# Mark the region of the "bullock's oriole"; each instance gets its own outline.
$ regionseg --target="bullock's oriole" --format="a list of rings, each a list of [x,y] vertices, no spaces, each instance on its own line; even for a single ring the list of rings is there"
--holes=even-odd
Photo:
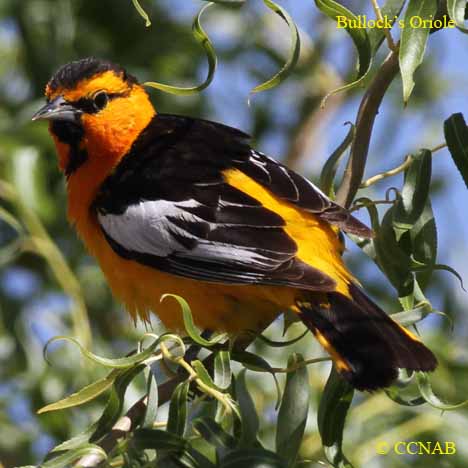
[[[278,162],[251,148],[247,134],[224,125],[200,119],[156,113],[143,87],[122,68],[107,61],[88,58],[66,64],[55,73],[46,87],[47,104],[35,114],[34,119],[47,119],[57,149],[60,169],[66,174],[68,193],[68,216],[92,255],[96,257],[116,297],[123,301],[132,316],[148,320],[150,312],[155,312],[169,329],[182,330],[182,316],[176,301],[159,304],[162,293],[175,293],[186,299],[190,305],[196,324],[203,329],[236,332],[246,329],[262,330],[278,315],[288,309],[296,312],[332,357],[340,373],[358,389],[369,390],[387,386],[396,378],[398,368],[429,371],[436,367],[436,358],[414,335],[396,323],[364,294],[342,262],[342,247],[337,230],[365,237],[372,235],[369,229],[328,198],[310,182]]]

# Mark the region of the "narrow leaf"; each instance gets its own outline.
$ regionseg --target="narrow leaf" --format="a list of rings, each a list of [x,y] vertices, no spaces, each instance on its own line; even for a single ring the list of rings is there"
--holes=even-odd
[[[67,451],[66,453],[57,456],[45,462],[40,465],[41,468],[67,468],[73,465],[73,463],[79,460],[85,456],[93,455],[97,458],[103,461],[107,459],[107,455],[105,451],[100,447],[96,445],[91,444],[87,444],[76,449]]]
[[[433,270],[436,268],[437,250],[438,245],[437,238],[437,232],[436,223],[429,198],[423,211],[409,232],[411,241],[412,259],[425,267],[422,271],[416,271],[416,277],[423,291],[431,278]]]
[[[393,224],[397,241],[400,240],[401,236],[412,228],[422,214],[425,207],[428,202],[429,189],[432,171],[432,155],[430,151],[426,149],[422,149],[419,153],[412,155],[413,161],[405,172],[404,183],[401,194],[393,210]]]
[[[440,400],[434,393],[430,384],[429,378],[426,373],[422,372],[417,372],[416,374],[419,391],[428,404],[432,406],[437,409],[445,411],[452,410],[459,408],[468,404],[468,399],[462,402],[457,404],[448,404]]]
[[[310,385],[308,379],[308,374],[307,367],[303,366],[288,374],[285,388],[278,416],[276,438],[276,452],[281,454],[282,458],[286,460],[288,467],[293,467],[295,464],[304,433],[307,420],[310,396]],[[299,354],[293,354],[288,361],[288,368],[304,362],[303,357]]]
[[[24,231],[23,227],[19,221],[9,212],[6,210],[1,206],[0,207],[0,220],[1,220],[7,224],[19,234],[23,233]]]
[[[52,411],[60,410],[84,404],[94,399],[103,393],[111,387],[116,379],[122,372],[121,370],[114,370],[109,373],[109,375],[101,379],[86,386],[79,391],[70,395],[67,397],[57,402],[44,406],[37,411],[37,414],[41,414]]]
[[[401,35],[399,54],[399,62],[403,85],[403,100],[406,105],[410,97],[415,84],[414,81],[414,74],[417,68],[422,64],[430,31],[430,27],[411,27],[415,17],[419,23],[431,19],[435,16],[437,9],[437,0],[409,0],[408,6],[406,10],[404,21],[405,26],[402,30]]]
[[[380,230],[377,233],[374,244],[377,262],[380,268],[398,291],[399,296],[405,296],[413,292],[413,275],[410,267],[411,263],[410,257],[407,253],[397,241],[395,231],[393,225],[393,215],[394,207],[391,207],[386,213],[382,221]]]
[[[220,447],[229,448],[234,448],[236,444],[236,440],[222,428],[220,424],[216,423],[215,421],[210,418],[206,417],[200,417],[193,421],[193,426],[196,431],[208,442],[218,448]]]
[[[346,122],[351,126],[343,141],[339,145],[333,152],[324,165],[320,177],[320,187],[324,193],[332,199],[335,199],[334,181],[339,164],[347,149],[351,144],[354,138],[355,132],[355,126],[350,122]]]
[[[385,390],[385,392],[390,399],[398,404],[402,406],[406,406],[410,407],[419,406],[426,403],[426,400],[421,396],[414,398],[408,398],[401,394],[400,389],[395,387],[391,387]]]
[[[222,350],[217,352],[215,356],[214,371],[214,382],[218,388],[222,390],[226,390],[230,387],[232,379],[232,372],[230,364],[230,355],[229,351]]]
[[[190,337],[193,341],[201,346],[206,347],[211,347],[225,339],[227,335],[225,334],[221,334],[217,336],[210,340],[203,338],[200,333],[197,329],[193,320],[193,317],[189,305],[185,299],[177,295],[171,294],[164,294],[161,298],[161,302],[164,301],[167,297],[171,297],[177,300],[177,301],[181,307],[182,311],[185,330]]]
[[[340,377],[333,366],[321,398],[318,413],[318,427],[327,460],[336,468],[352,468],[352,466],[343,454],[342,449],[343,432],[345,423],[346,416],[352,400],[354,391],[350,384]]]
[[[211,376],[210,376],[208,371],[204,365],[200,360],[195,360],[191,362],[191,364],[197,375],[204,384],[211,388],[221,391],[221,389],[216,386]]]
[[[137,450],[151,449],[168,451],[169,452],[178,452],[183,451],[186,447],[186,441],[178,435],[171,432],[155,429],[149,429],[145,428],[143,429],[138,429],[134,431],[133,442],[134,445]]]
[[[462,277],[458,271],[451,267],[447,265],[443,264],[436,264],[433,266],[433,270],[442,271],[446,271],[452,274],[453,275],[459,280],[460,286],[463,291],[466,291]]]
[[[67,341],[76,345],[83,356],[92,361],[105,367],[116,369],[126,369],[135,365],[143,361],[148,358],[153,354],[154,350],[161,340],[157,338],[151,345],[142,352],[123,358],[110,359],[101,357],[91,352],[81,345],[79,341],[74,338],[66,336],[56,336],[49,340],[44,347],[44,354],[47,355],[48,346],[57,341]]]
[[[433,311],[429,304],[424,305],[420,306],[413,309],[407,310],[393,314],[391,314],[391,318],[396,321],[402,326],[407,327],[416,323],[422,320]]]
[[[242,428],[242,432],[240,442],[240,447],[251,447],[256,445],[257,441],[259,426],[259,421],[255,406],[246,384],[246,371],[242,370],[237,377],[235,384],[235,390],[236,398],[239,404],[239,408],[241,416]]]
[[[332,0],[315,0],[316,6],[325,14],[336,22],[341,18],[345,17],[347,26],[344,28],[350,36],[358,52],[358,71],[356,79],[351,83],[340,87],[328,93],[323,99],[321,105],[323,107],[327,99],[332,95],[341,91],[349,90],[361,84],[370,69],[372,61],[372,53],[370,41],[366,30],[349,26],[358,21],[358,17],[353,13],[342,5]]]
[[[211,3],[202,8],[194,20],[192,27],[192,32],[194,37],[199,44],[201,44],[205,51],[208,63],[208,72],[206,80],[198,86],[190,87],[180,87],[154,82],[145,82],[143,86],[148,86],[171,94],[182,95],[190,95],[201,91],[209,86],[213,79],[217,65],[217,59],[215,50],[208,36],[202,27],[200,21],[201,16],[206,9],[211,6]]]
[[[280,348],[289,346],[296,343],[306,336],[309,330],[307,328],[305,331],[295,338],[288,340],[282,341],[272,340],[252,330],[246,330],[258,339],[268,345],[274,348]]]
[[[159,394],[158,385],[156,377],[157,374],[156,367],[160,362],[154,361],[146,365],[148,366],[147,386],[147,405],[143,422],[141,427],[151,428],[156,420],[157,415],[158,411],[159,401]]]
[[[242,449],[233,451],[227,454],[221,461],[220,468],[239,468],[243,467],[248,468],[286,468],[286,466],[276,454],[267,450],[259,448],[252,449]]]
[[[406,0],[387,0],[381,8],[381,12],[384,19],[387,18],[389,22],[393,24],[399,16],[402,10]],[[385,38],[384,30],[380,27],[368,28],[368,34],[373,56],[375,55]]]
[[[456,25],[459,30],[466,34],[468,33],[468,29],[465,25],[465,13],[467,6],[467,0],[447,0],[447,9],[449,17],[454,21]]]
[[[190,382],[186,381],[179,384],[173,394],[171,399],[167,424],[167,431],[177,435],[183,437],[187,423],[188,409],[188,391]]]
[[[124,404],[125,393],[129,385],[138,374],[144,369],[144,365],[138,365],[123,372],[116,378],[104,410],[101,416],[95,425],[95,429],[90,439],[91,442],[96,442],[104,435],[110,431],[121,415]]]
[[[132,2],[137,11],[140,15],[145,21],[145,26],[147,27],[151,26],[151,22],[149,17],[145,10],[142,8],[138,0],[132,0]]]
[[[286,62],[279,72],[269,79],[251,90],[250,94],[252,94],[270,89],[279,85],[288,77],[296,65],[300,54],[300,39],[297,27],[294,21],[286,10],[271,0],[263,0],[266,6],[279,15],[288,25],[290,32],[290,39],[291,43],[289,52],[289,56]]]
[[[271,374],[274,380],[277,392],[277,400],[276,407],[278,407],[280,402],[281,396],[281,392],[277,378],[270,365],[266,360],[259,356],[254,354],[247,351],[232,351],[232,359],[243,364],[247,369],[258,372],[267,372]]]
[[[466,186],[468,187],[468,129],[462,113],[456,113],[449,117],[444,123],[444,132],[448,148],[451,154],[452,158],[464,180]]]

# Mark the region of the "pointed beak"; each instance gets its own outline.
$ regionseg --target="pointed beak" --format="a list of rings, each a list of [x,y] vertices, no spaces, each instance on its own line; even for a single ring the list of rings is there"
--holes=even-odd
[[[47,120],[52,121],[57,120],[66,121],[74,123],[78,123],[79,122],[82,111],[78,109],[71,104],[66,101],[61,95],[45,105],[35,113],[32,117],[32,121],[39,120]]]

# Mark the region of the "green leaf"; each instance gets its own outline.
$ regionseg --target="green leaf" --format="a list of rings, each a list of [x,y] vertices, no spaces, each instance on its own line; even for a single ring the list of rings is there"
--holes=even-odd
[[[181,452],[186,448],[187,443],[183,438],[176,434],[171,432],[155,429],[142,428],[134,431],[132,440],[133,444],[137,450],[151,449],[160,450],[171,452]]]
[[[44,354],[47,355],[48,348],[53,342],[60,341],[67,341],[76,345],[83,356],[92,361],[105,367],[116,369],[126,369],[140,363],[151,356],[163,337],[168,335],[164,335],[158,338],[147,348],[142,352],[123,358],[110,359],[101,357],[91,352],[81,345],[79,341],[72,337],[64,336],[55,336],[48,341],[44,347]]]
[[[214,420],[208,417],[201,417],[193,420],[193,426],[196,431],[208,442],[216,447],[234,448],[236,444],[236,440],[222,428],[220,424],[216,423]]]
[[[121,415],[124,404],[125,393],[129,385],[138,374],[144,369],[144,365],[138,365],[125,371],[116,378],[111,392],[103,412],[101,416],[95,425],[95,429],[90,439],[91,442],[96,442],[104,435],[110,431]]]
[[[193,449],[188,445],[185,451],[178,455],[173,455],[172,458],[175,462],[174,468],[182,466],[186,468],[216,468],[216,466],[207,458],[198,451]],[[160,462],[159,466],[166,468],[167,465],[165,460]]]
[[[318,413],[318,427],[322,441],[326,458],[335,468],[352,468],[352,466],[343,454],[342,449],[343,432],[347,413],[349,409],[353,396],[354,391],[351,385],[341,378],[333,366],[321,398]]]
[[[24,229],[20,222],[9,212],[6,210],[1,206],[0,207],[0,220],[1,220],[7,224],[14,230],[15,230],[17,234],[21,234],[24,233]]]
[[[219,4],[223,5],[232,6],[237,6],[237,5],[241,6],[245,4],[246,2],[246,0],[201,0],[204,1]]]
[[[403,100],[406,105],[410,97],[415,84],[414,81],[414,74],[416,70],[423,62],[426,46],[430,31],[430,27],[411,27],[412,18],[417,18],[420,22],[433,18],[437,11],[437,0],[409,0],[408,6],[405,15],[404,22],[405,26],[402,30],[401,35],[399,54],[399,62],[403,85]]]
[[[14,152],[9,159],[10,165],[9,170],[11,174],[11,182],[14,187],[17,194],[22,205],[33,212],[39,214],[42,219],[50,219],[53,210],[51,201],[44,178],[41,174],[41,156],[37,148],[33,147],[21,147]]]
[[[13,261],[21,254],[21,250],[23,245],[22,239],[17,239],[0,248],[0,267],[9,263]]]
[[[201,91],[209,86],[213,79],[217,65],[217,59],[215,50],[208,36],[202,27],[200,21],[201,16],[206,9],[211,6],[211,3],[201,9],[195,19],[192,26],[192,32],[197,42],[202,45],[206,53],[209,68],[206,80],[198,86],[190,87],[180,87],[154,82],[145,82],[143,86],[148,86],[171,94],[180,95],[190,95]]]
[[[417,280],[422,289],[425,289],[432,275],[433,270],[436,268],[437,248],[437,230],[434,216],[429,197],[423,211],[416,222],[410,230],[411,250],[412,259],[424,267],[423,271],[418,271],[414,268]]]
[[[187,423],[188,411],[188,393],[190,382],[186,381],[179,384],[176,388],[172,396],[170,404],[167,425],[167,431],[180,436],[183,437]]]
[[[250,94],[252,94],[270,89],[279,85],[289,76],[296,65],[300,54],[300,39],[297,27],[292,18],[286,10],[271,0],[263,0],[265,5],[280,16],[287,24],[290,30],[291,42],[289,53],[289,56],[286,62],[279,72],[269,79],[251,90]]]
[[[388,20],[393,23],[400,14],[404,6],[405,0],[387,0],[381,8],[382,17],[390,19]],[[377,27],[367,29],[372,52],[373,57],[377,51],[384,40],[385,36],[383,28]]]
[[[321,105],[323,107],[327,99],[332,95],[341,91],[349,90],[363,83],[364,80],[371,67],[372,59],[372,52],[369,37],[366,30],[352,27],[345,27],[346,30],[350,36],[358,52],[358,71],[356,79],[351,83],[340,87],[328,93],[323,99]],[[358,17],[348,9],[333,0],[315,0],[316,6],[325,14],[336,22],[339,17],[345,17],[348,25],[351,22],[358,21]]]
[[[399,296],[405,296],[409,294],[413,291],[413,275],[410,267],[411,263],[410,257],[407,253],[397,241],[393,225],[393,215],[394,207],[391,207],[386,213],[382,221],[381,226],[374,241],[374,244],[377,262],[380,268],[398,291]]]
[[[140,15],[145,21],[145,26],[147,27],[151,26],[151,22],[149,17],[145,10],[142,8],[138,0],[132,0],[132,2],[137,11]]]
[[[93,424],[86,429],[86,430],[79,434],[61,443],[53,448],[49,453],[50,454],[54,452],[62,452],[76,449],[81,447],[89,442],[91,436],[95,429],[95,424]]]
[[[468,404],[468,399],[462,402],[457,404],[448,404],[440,400],[434,393],[430,384],[427,374],[423,372],[417,372],[416,375],[418,387],[420,392],[422,396],[428,404],[437,409],[445,411],[452,410],[459,408]]]
[[[251,447],[257,445],[258,441],[259,420],[253,400],[246,384],[246,372],[244,368],[235,379],[235,393],[236,399],[239,405],[239,410],[241,415],[242,431],[240,442],[240,447]]]
[[[453,268],[447,265],[443,264],[437,264],[433,265],[433,270],[442,271],[446,271],[450,273],[456,277],[459,280],[461,289],[464,291],[466,291],[463,280],[462,276]]]
[[[148,371],[147,380],[147,404],[144,419],[141,427],[151,428],[156,420],[157,415],[158,411],[159,401],[159,392],[158,385],[156,377],[156,368],[160,362],[154,361],[147,364]]]
[[[462,113],[457,113],[450,116],[444,123],[444,132],[447,145],[453,160],[462,176],[466,186],[468,187],[468,130],[464,119]]]
[[[465,27],[465,13],[467,6],[467,0],[447,0],[447,9],[449,17],[454,21],[458,29],[464,33],[468,33],[468,28]]]
[[[422,214],[425,207],[428,202],[429,189],[432,171],[432,155],[430,151],[426,149],[422,149],[419,153],[412,155],[413,161],[405,171],[404,182],[401,194],[393,210],[393,224],[396,236],[396,240],[399,241],[402,235],[412,228]]]
[[[393,386],[385,390],[385,392],[390,399],[396,403],[402,406],[406,406],[410,407],[419,406],[426,403],[426,400],[421,396],[414,398],[409,398],[402,395],[400,389]]]
[[[41,468],[67,468],[73,465],[73,463],[85,456],[93,455],[100,459],[103,461],[107,459],[107,455],[105,451],[100,447],[96,445],[91,444],[87,444],[87,445],[68,451],[65,453],[57,456],[45,462],[40,465]]]
[[[282,458],[286,460],[288,467],[293,467],[296,461],[304,433],[307,420],[310,397],[310,385],[308,379],[308,374],[307,367],[303,366],[287,374],[287,380],[277,420],[276,445],[276,452],[281,454]],[[304,362],[303,357],[299,354],[293,354],[288,361],[288,368]]]
[[[258,372],[267,372],[271,374],[274,380],[277,392],[277,400],[276,407],[278,407],[280,402],[281,396],[281,392],[277,378],[270,365],[266,360],[259,356],[255,354],[251,353],[247,351],[232,351],[232,359],[243,364],[247,369]]]
[[[214,382],[218,388],[222,390],[226,390],[230,387],[232,380],[232,372],[230,364],[230,351],[222,350],[217,352],[215,356],[214,369]]]
[[[170,294],[164,294],[161,298],[161,302],[165,300],[167,297],[171,297],[177,300],[177,301],[181,307],[182,311],[185,330],[189,336],[194,342],[203,347],[211,347],[225,339],[228,335],[224,333],[217,336],[210,340],[203,338],[200,333],[197,329],[194,323],[190,308],[186,300],[178,295]]]
[[[37,411],[37,414],[42,414],[47,412],[60,410],[84,404],[96,398],[110,388],[122,372],[121,370],[113,370],[105,377],[84,387],[79,391],[70,395],[67,397],[54,403],[44,406]]]
[[[305,331],[295,338],[291,339],[292,340],[280,341],[272,340],[255,331],[251,330],[247,330],[245,331],[251,334],[261,341],[270,346],[274,348],[280,348],[289,346],[298,342],[308,334],[309,330],[307,328]]]
[[[259,448],[254,448],[250,449],[242,449],[230,452],[221,460],[220,467],[221,468],[286,468],[286,466],[276,454],[267,450]]]
[[[327,160],[323,167],[320,177],[320,182],[319,184],[322,191],[332,199],[335,199],[334,181],[339,164],[346,150],[353,141],[355,133],[355,126],[350,122],[346,122],[350,125],[350,129],[344,139]]]
[[[433,311],[431,306],[428,304],[424,304],[424,305],[408,310],[390,315],[392,319],[399,323],[401,326],[407,327],[416,323],[422,320]]]
[[[195,360],[190,363],[197,374],[197,375],[204,384],[211,388],[215,389],[219,391],[223,391],[221,389],[216,386],[211,376],[210,376],[208,371],[204,365],[200,360]]]
[[[372,200],[366,197],[362,197],[355,200],[354,206],[362,205],[366,208],[369,214],[371,221],[371,226],[374,233],[378,233],[380,229],[379,213],[375,204]],[[364,252],[367,255],[376,262],[378,263],[377,258],[377,254],[374,239],[364,239],[354,235],[348,234],[348,237],[360,247]]]

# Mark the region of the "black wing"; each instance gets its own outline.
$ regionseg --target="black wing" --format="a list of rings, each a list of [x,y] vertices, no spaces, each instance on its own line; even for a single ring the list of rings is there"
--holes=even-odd
[[[226,169],[238,168],[280,196],[321,216],[328,211],[330,217],[335,205],[304,179],[263,155],[252,150],[248,143],[248,136],[237,130],[216,123],[175,116],[157,115],[113,173],[104,183],[94,205],[100,225],[110,244],[118,254],[169,273],[205,281],[242,284],[266,284],[287,285],[315,290],[332,291],[336,285],[331,278],[295,257],[297,246],[284,229],[284,221],[280,216],[262,206],[258,201],[226,183],[222,174]],[[339,223],[348,226],[353,225],[354,217],[340,218]]]

